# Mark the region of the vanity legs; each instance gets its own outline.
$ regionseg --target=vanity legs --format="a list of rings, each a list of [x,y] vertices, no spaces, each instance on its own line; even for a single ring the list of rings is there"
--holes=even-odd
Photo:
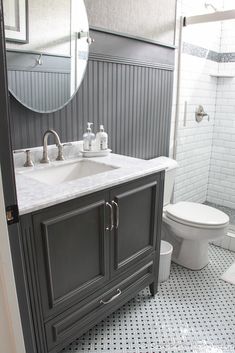
[[[156,281],[154,282],[152,282],[149,286],[150,292],[153,297],[154,297],[157,292],[158,286],[158,282]]]

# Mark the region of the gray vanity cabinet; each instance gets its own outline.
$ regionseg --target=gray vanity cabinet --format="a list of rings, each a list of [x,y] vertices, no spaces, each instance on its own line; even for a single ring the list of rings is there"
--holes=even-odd
[[[113,235],[111,239],[112,244],[111,263],[112,276],[118,275],[132,265],[139,262],[140,260],[153,253],[156,245],[157,216],[158,200],[157,186],[159,182],[156,177],[148,177],[143,184],[143,180],[137,181],[113,189],[110,194],[110,198],[114,211],[114,220]]]
[[[38,266],[39,270],[39,278],[44,317],[48,317],[59,312],[69,306],[76,301],[81,300],[89,294],[105,285],[109,278],[109,253],[108,249],[109,241],[106,226],[106,201],[108,197],[108,193],[104,192],[100,192],[89,196],[77,199],[65,204],[61,204],[47,209],[37,214],[33,215],[33,223]]]
[[[30,309],[32,314],[33,330],[35,341],[36,353],[57,353],[65,346],[133,297],[142,289],[149,285],[151,294],[155,294],[157,290],[157,281],[160,241],[163,194],[164,172],[159,172],[109,189],[91,194],[26,215],[21,217],[21,239],[29,297]]]

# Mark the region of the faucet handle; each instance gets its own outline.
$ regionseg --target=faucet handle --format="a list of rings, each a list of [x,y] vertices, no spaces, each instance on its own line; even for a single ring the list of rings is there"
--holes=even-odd
[[[24,167],[30,167],[34,166],[34,164],[31,158],[31,151],[32,150],[29,149],[25,150],[26,156],[26,162],[24,163]]]
[[[64,160],[63,151],[63,145],[61,144],[59,144],[57,145],[58,149],[58,154],[56,160],[59,161],[63,161]]]
[[[31,150],[29,149],[22,149],[18,150],[14,150],[13,153],[16,154],[22,153],[26,153],[26,160],[24,164],[22,165],[25,167],[30,167],[34,166],[34,164],[31,158]]]
[[[201,105],[199,105],[196,110],[195,113],[195,118],[198,123],[202,121],[204,117],[208,116],[206,117],[208,117],[208,122],[209,120],[209,116],[204,110],[203,106]]]

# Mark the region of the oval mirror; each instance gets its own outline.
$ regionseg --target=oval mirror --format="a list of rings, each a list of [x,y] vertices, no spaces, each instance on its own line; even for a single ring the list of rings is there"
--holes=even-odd
[[[65,106],[77,91],[83,78],[87,63],[90,39],[89,36],[89,28],[86,10],[83,0],[4,0],[4,15],[7,56],[8,82],[9,89],[13,96],[25,106],[36,112],[46,113],[58,110]]]

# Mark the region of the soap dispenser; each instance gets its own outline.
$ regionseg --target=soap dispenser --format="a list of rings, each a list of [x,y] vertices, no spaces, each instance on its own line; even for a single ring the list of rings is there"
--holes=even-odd
[[[104,133],[104,126],[102,125],[100,125],[100,131],[96,134],[96,138],[97,146],[99,150],[106,150],[108,147],[108,135],[105,131]]]
[[[93,123],[88,122],[87,125],[87,132],[83,134],[83,150],[86,151],[90,151],[92,150],[92,146],[93,142],[95,139],[95,135],[91,130],[91,125],[93,125]]]

